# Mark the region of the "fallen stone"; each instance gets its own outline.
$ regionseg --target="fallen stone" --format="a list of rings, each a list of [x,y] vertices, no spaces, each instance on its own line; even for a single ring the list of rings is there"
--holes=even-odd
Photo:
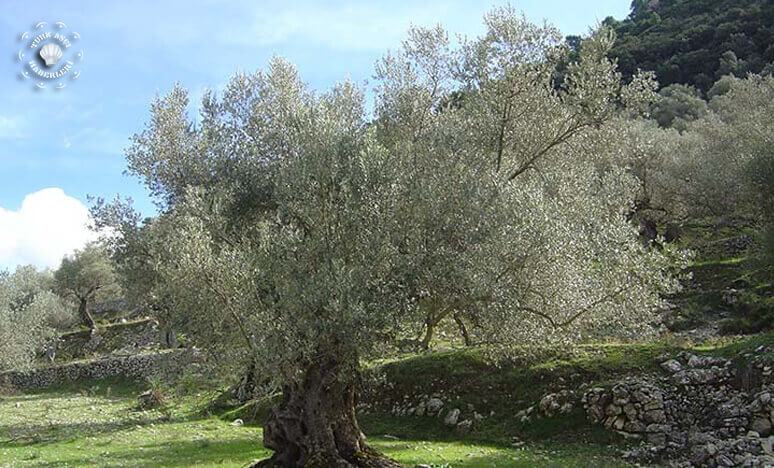
[[[428,415],[432,416],[438,413],[444,405],[443,401],[438,398],[432,398],[427,401],[425,408]]]
[[[456,425],[455,430],[457,433],[462,435],[467,434],[471,430],[473,425],[473,421],[469,420],[463,420]]]
[[[671,359],[661,363],[661,367],[665,370],[673,374],[682,370],[682,366],[679,361],[678,361],[674,359]]]
[[[772,430],[772,424],[769,418],[765,417],[756,417],[750,425],[750,430],[758,433],[762,436],[766,436],[770,434]]]
[[[459,416],[460,416],[460,410],[456,408],[454,408],[448,413],[444,419],[444,423],[448,426],[453,426],[457,425]]]
[[[770,437],[763,439],[761,439],[761,447],[764,453],[769,456],[774,456],[774,436],[770,436]]]

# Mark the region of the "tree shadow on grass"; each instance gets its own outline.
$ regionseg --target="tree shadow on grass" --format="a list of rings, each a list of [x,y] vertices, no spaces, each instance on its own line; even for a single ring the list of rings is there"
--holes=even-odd
[[[11,441],[0,441],[0,447],[35,445],[43,445],[78,439],[89,436],[119,432],[127,429],[145,425],[170,422],[160,415],[153,418],[141,418],[135,417],[118,421],[106,422],[91,421],[87,422],[65,423],[59,422],[51,424],[45,423],[23,424],[25,425],[0,424],[0,434],[8,434],[8,439],[18,439]],[[172,422],[183,422],[178,419]]]
[[[272,452],[264,448],[255,437],[246,437],[219,442],[215,436],[211,439],[205,439],[154,444],[148,443],[131,446],[114,446],[97,445],[92,453],[82,453],[57,457],[56,461],[40,461],[31,465],[42,468],[61,466],[137,467],[181,467],[225,464],[243,466],[255,460],[268,458]],[[434,466],[452,466],[456,468],[511,467],[577,467],[626,466],[613,459],[585,453],[549,453],[544,450],[500,450],[484,445],[472,444],[453,447],[447,446],[431,445],[432,451],[426,451],[422,445],[428,443],[421,440],[393,441],[376,439],[372,442],[375,447],[387,455],[396,458],[407,466],[414,466],[419,463],[430,463]]]
[[[183,467],[205,465],[215,465],[228,463],[242,466],[255,459],[269,458],[271,452],[263,447],[254,437],[247,437],[236,440],[220,441],[216,439],[197,440],[156,444],[144,444],[133,447],[120,447],[113,451],[103,446],[100,454],[84,454],[71,457],[63,457],[51,462],[40,462],[33,465],[37,467],[72,466],[81,466],[94,465],[102,467]]]

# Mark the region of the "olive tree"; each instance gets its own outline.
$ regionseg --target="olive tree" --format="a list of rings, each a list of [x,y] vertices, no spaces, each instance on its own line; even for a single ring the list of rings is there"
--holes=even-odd
[[[60,266],[54,274],[55,289],[62,298],[75,300],[78,305],[78,314],[83,323],[92,330],[96,330],[97,326],[89,310],[90,305],[96,300],[117,294],[119,290],[113,266],[104,247],[98,244],[92,243],[62,259]]]
[[[660,90],[659,94],[660,98],[653,104],[652,108],[653,117],[662,127],[666,128],[670,127],[681,131],[685,130],[688,123],[702,117],[707,114],[707,103],[702,99],[700,91],[690,85],[676,84],[672,84]]]
[[[697,204],[714,214],[746,216],[756,221],[762,234],[761,243],[764,265],[770,276],[774,274],[774,77],[750,75],[745,79],[727,78],[727,91],[714,97],[710,103],[712,115],[692,126],[692,141],[697,143],[696,147],[689,148],[689,159],[684,170],[695,175],[687,191],[688,200],[693,202],[702,199],[706,202]],[[710,184],[718,184],[714,191]]]
[[[50,274],[36,270],[32,265],[18,267],[14,273],[0,271],[0,369],[27,368],[44,345],[55,336],[55,329],[51,326],[52,318],[65,315],[65,308],[59,299],[50,289]]]
[[[185,323],[185,317],[171,313],[174,299],[154,266],[154,243],[165,242],[166,235],[160,235],[156,232],[165,225],[152,218],[143,219],[133,208],[131,198],[124,199],[119,196],[109,203],[100,198],[91,199],[92,205],[91,211],[95,230],[103,232],[101,241],[105,246],[108,254],[114,266],[117,281],[129,306],[135,309],[148,310],[163,328],[166,344],[170,347],[177,347],[177,335],[175,330],[179,330]]]
[[[729,77],[725,79],[726,92],[714,96],[710,103],[710,112],[707,116],[689,124],[681,138],[677,153],[681,157],[674,173],[684,181],[679,194],[683,204],[696,216],[709,215],[738,215],[759,218],[766,215],[766,208],[771,205],[770,170],[773,151],[772,136],[774,129],[774,78],[751,75],[745,79]]]
[[[652,87],[641,80],[624,87],[613,63],[605,59],[613,38],[602,30],[582,45],[578,62],[568,65],[559,90],[553,81],[555,63],[568,52],[555,28],[533,26],[506,8],[486,16],[487,33],[453,51],[442,28],[412,29],[403,49],[378,63],[375,114],[369,121],[361,89],[347,81],[322,94],[310,91],[290,64],[275,58],[266,72],[235,75],[220,98],[210,93],[203,99],[199,126],[187,120],[188,94],[179,87],[153,101],[150,120],[127,151],[128,171],[142,178],[162,209],[155,223],[164,241],[153,244],[154,267],[174,297],[176,307],[199,331],[200,340],[240,343],[250,352],[258,372],[282,389],[282,401],[264,423],[264,444],[276,453],[261,466],[397,466],[368,447],[354,415],[360,361],[384,352],[401,334],[457,310],[472,314],[497,351],[508,352],[518,346],[569,343],[604,335],[648,333],[653,312],[660,306],[659,292],[673,288],[669,258],[636,242],[636,229],[625,219],[637,191],[636,177],[582,143],[597,138],[622,106],[642,104]],[[451,105],[448,96],[462,90],[464,105]]]

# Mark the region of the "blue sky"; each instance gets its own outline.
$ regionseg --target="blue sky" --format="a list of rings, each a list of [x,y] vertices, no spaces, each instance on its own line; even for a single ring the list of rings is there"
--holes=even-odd
[[[156,93],[166,92],[176,80],[188,89],[195,103],[207,88],[219,89],[236,70],[251,71],[262,68],[275,53],[290,60],[313,88],[324,89],[347,77],[361,83],[371,78],[375,61],[387,50],[398,48],[410,24],[424,25],[443,24],[450,32],[473,36],[482,32],[482,15],[490,9],[507,3],[453,0],[369,2],[257,1],[138,1],[118,2],[46,1],[28,2],[1,0],[0,13],[0,149],[0,269],[23,263],[55,267],[60,257],[91,238],[83,227],[87,194],[112,198],[116,193],[132,196],[141,211],[150,216],[154,209],[138,181],[121,174],[125,166],[123,151],[131,134],[141,129],[148,115],[149,103]],[[61,21],[81,35],[77,45],[85,51],[79,79],[61,90],[38,90],[18,76],[23,66],[14,56],[20,47],[19,35],[41,21]],[[548,20],[566,34],[582,34],[607,16],[622,18],[628,14],[630,0],[601,0],[590,2],[573,0],[511,1],[511,5],[534,21]]]

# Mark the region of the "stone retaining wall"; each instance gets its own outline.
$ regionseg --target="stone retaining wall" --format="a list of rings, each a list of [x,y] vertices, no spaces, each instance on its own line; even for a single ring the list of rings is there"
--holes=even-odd
[[[89,330],[81,330],[63,334],[56,345],[56,361],[65,361],[115,353],[126,354],[134,354],[160,348],[162,338],[156,322],[150,319],[145,319],[126,323],[118,323],[98,328],[95,335]]]
[[[195,363],[203,361],[203,355],[195,349],[187,349],[163,352],[123,356],[115,356],[96,360],[75,362],[62,365],[37,368],[27,371],[7,371],[0,374],[0,387],[8,387],[20,390],[33,390],[45,388],[59,384],[84,380],[98,380],[112,377],[145,378],[155,375],[176,375],[181,373],[189,366]]]
[[[739,362],[731,360],[681,353],[676,358],[663,360],[660,364],[666,375],[626,379],[610,387],[596,387],[585,392],[582,401],[589,420],[618,432],[628,438],[642,438],[647,444],[630,452],[630,457],[637,462],[665,464],[682,467],[705,466],[711,467],[726,466],[757,467],[774,465],[774,365],[769,358],[756,359],[753,355]],[[758,351],[763,356],[772,356],[772,350],[763,348]]]

